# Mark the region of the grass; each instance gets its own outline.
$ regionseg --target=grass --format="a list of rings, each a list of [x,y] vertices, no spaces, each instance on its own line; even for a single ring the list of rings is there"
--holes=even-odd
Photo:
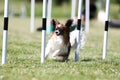
[[[119,80],[120,78],[120,47],[119,49],[120,43],[120,36],[119,38],[120,33],[119,29],[117,29],[109,28],[108,41],[108,52],[107,56],[105,60],[102,60],[102,52],[103,42],[104,28],[104,24],[100,23],[96,20],[92,20],[90,24],[90,31],[88,35],[87,33],[87,42],[84,49],[83,48],[80,52],[79,58],[80,57],[79,61],[77,62],[74,61],[74,50],[72,50],[71,54],[69,57],[70,60],[67,62],[57,62],[49,60],[47,60],[45,64],[41,64],[40,62],[41,44],[41,32],[37,32],[36,29],[41,26],[42,5],[38,3],[36,5],[36,12],[35,27],[35,31],[34,33],[30,33],[30,27],[29,29],[30,23],[29,24],[30,18],[29,19],[30,14],[30,8],[29,4],[25,3],[27,8],[27,15],[28,17],[24,19],[20,19],[19,17],[10,17],[9,22],[8,39],[7,58],[7,62],[4,66],[0,64],[0,80],[81,80]],[[63,6],[61,7],[54,7],[53,10],[52,14],[52,18],[56,18],[62,22],[65,22],[66,18],[68,19],[70,16],[70,6],[63,4]],[[118,11],[118,6],[113,4],[111,6],[111,19],[119,19],[120,17]],[[1,61],[2,53],[2,49],[3,29],[3,17],[0,17],[0,63]],[[15,7],[15,15],[19,16],[19,12],[21,3],[19,1],[15,3],[18,5]],[[3,0],[0,3],[1,7],[0,8],[0,15],[4,16],[3,15],[4,6],[3,4]],[[16,4],[11,1],[10,4],[12,5],[9,7],[16,6],[11,4]],[[48,33],[47,36],[47,40],[48,40],[50,36]],[[62,10],[61,12],[59,11]]]
[[[41,44],[41,32],[39,32],[35,31],[32,35],[32,33],[30,33],[29,24],[29,18],[23,19],[14,18],[10,18],[9,22],[8,39],[7,59],[7,63],[4,65],[0,65],[0,80],[81,80],[119,80],[120,78],[120,52],[119,46],[120,42],[120,38],[119,36],[120,34],[119,29],[114,29],[110,28],[109,31],[108,50],[108,54],[105,60],[102,60],[102,51],[103,39],[104,25],[100,23],[96,20],[91,21],[89,34],[87,34],[87,42],[85,48],[81,50],[80,54],[80,58],[78,62],[74,62],[74,51],[73,49],[69,58],[70,60],[67,62],[57,62],[49,60],[47,60],[45,64],[41,64],[40,62]],[[3,20],[4,19],[0,18],[0,46],[1,44],[0,50],[0,54],[2,54],[2,44]],[[41,26],[41,19],[36,17],[35,22],[35,29]],[[58,19],[65,23],[65,19]],[[47,34],[47,39],[51,36]],[[3,55],[0,55],[0,63],[1,61],[1,56]]]

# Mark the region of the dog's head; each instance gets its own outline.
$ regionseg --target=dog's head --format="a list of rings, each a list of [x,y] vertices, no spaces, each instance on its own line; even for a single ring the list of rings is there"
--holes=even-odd
[[[54,32],[57,36],[62,35],[63,35],[67,32],[69,32],[69,29],[72,24],[73,20],[71,19],[67,20],[65,24],[60,23],[58,20],[54,19],[52,19],[51,24],[54,28]]]

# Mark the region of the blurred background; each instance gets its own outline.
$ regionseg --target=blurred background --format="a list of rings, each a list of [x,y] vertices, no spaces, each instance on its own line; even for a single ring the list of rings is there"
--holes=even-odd
[[[22,16],[28,18],[26,17],[30,17],[30,4],[31,0],[8,0],[10,1],[9,10],[9,16],[12,17],[20,17]],[[66,18],[70,18],[71,14],[71,0],[53,0],[52,7],[52,17]],[[110,19],[120,19],[120,0],[111,0],[110,7]],[[36,1],[35,8],[35,17],[42,17],[42,1],[44,0],[34,0]],[[105,1],[107,0],[96,0],[95,3],[95,4],[97,7],[97,12],[98,14],[100,10],[103,10],[104,12],[105,8]],[[0,17],[3,17],[4,13],[4,0],[0,0],[0,6],[1,4],[0,11]]]

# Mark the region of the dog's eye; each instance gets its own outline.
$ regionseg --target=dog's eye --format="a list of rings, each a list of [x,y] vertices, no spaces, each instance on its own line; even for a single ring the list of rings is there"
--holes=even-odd
[[[64,31],[64,29],[62,28],[57,28],[54,30]]]
[[[62,29],[58,27],[54,30],[60,30]]]

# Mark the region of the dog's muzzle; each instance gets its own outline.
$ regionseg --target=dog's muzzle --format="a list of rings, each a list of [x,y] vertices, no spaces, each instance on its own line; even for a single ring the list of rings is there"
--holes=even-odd
[[[60,35],[60,31],[58,30],[55,31],[55,32],[58,37]]]
[[[57,28],[55,31],[56,35],[58,36],[62,34],[63,34],[63,29]]]

